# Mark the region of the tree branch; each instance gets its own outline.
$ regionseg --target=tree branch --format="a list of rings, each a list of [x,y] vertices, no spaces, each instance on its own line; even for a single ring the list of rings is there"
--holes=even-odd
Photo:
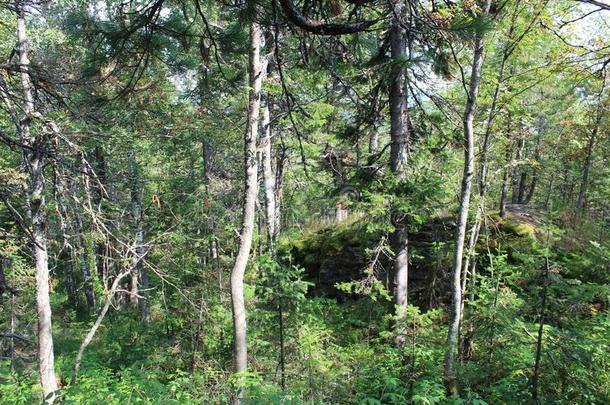
[[[312,19],[305,16],[299,11],[292,0],[279,0],[282,8],[288,20],[300,28],[308,32],[319,35],[329,35],[333,36],[357,33],[366,30],[376,23],[379,20],[367,20],[354,23],[326,23],[319,20]]]
[[[610,11],[610,4],[605,3],[601,1],[593,0],[574,0],[582,3],[589,4],[595,6],[596,6],[602,9]]]

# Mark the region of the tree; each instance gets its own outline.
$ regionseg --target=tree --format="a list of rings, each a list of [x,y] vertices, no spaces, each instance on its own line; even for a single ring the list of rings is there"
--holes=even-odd
[[[234,402],[238,404],[242,403],[245,391],[242,380],[244,374],[247,370],[247,337],[246,312],[244,294],[244,276],[252,243],[254,227],[255,209],[258,190],[258,165],[256,159],[262,84],[266,70],[266,61],[261,55],[262,28],[256,20],[255,7],[252,1],[249,5],[251,14],[249,41],[249,64],[248,71],[249,81],[248,110],[247,125],[244,137],[244,166],[245,172],[242,228],[240,233],[239,250],[231,274],[231,296],[234,331],[234,354],[235,370],[241,377],[238,381],[238,393]]]
[[[48,308],[52,310],[53,351],[61,402],[84,403],[116,403],[334,403],[513,402],[610,402],[608,286],[610,187],[607,90],[597,93],[608,77],[607,10],[572,0],[442,1],[343,1],[273,0],[263,3],[85,0],[69,3],[25,4],[32,112],[26,117],[19,47],[15,47],[15,10],[10,2],[0,7],[0,145],[0,308],[0,400],[4,403],[41,403],[40,370],[31,367],[38,355],[34,229],[47,245]],[[31,197],[35,179],[44,181],[39,200]],[[34,227],[31,217],[38,203],[43,226]],[[554,243],[543,243],[541,229],[556,234]],[[516,205],[508,204],[516,168]]]
[[[390,151],[390,166],[393,173],[400,179],[404,179],[406,175],[409,136],[407,102],[407,89],[405,85],[405,70],[407,43],[407,35],[404,28],[404,18],[407,11],[407,3],[402,0],[396,0],[391,3],[391,11],[390,44],[392,69],[389,88],[389,103],[391,128],[390,133],[391,142]],[[399,323],[403,323],[408,301],[408,268],[409,264],[408,247],[408,236],[406,226],[401,218],[395,223],[396,229],[392,237],[392,247],[394,251],[394,299],[396,307],[396,315]],[[399,329],[396,339],[396,344],[401,348],[405,343],[405,334]]]
[[[45,229],[44,162],[45,150],[48,140],[43,128],[36,128],[33,133],[32,124],[41,119],[41,114],[36,111],[32,83],[29,70],[29,64],[28,46],[25,15],[26,3],[20,2],[16,4],[17,22],[17,35],[19,59],[19,67],[23,98],[23,117],[17,125],[20,135],[20,141],[24,146],[24,158],[27,163],[28,180],[27,201],[29,219],[31,223],[32,253],[35,261],[36,273],[36,296],[38,319],[38,351],[40,380],[43,390],[45,400],[52,404],[58,387],[54,366],[53,337],[50,300],[49,295],[49,267]]]
[[[276,200],[275,179],[272,162],[273,158],[272,152],[273,146],[272,128],[270,115],[271,105],[269,94],[263,94],[263,113],[261,137],[262,150],[263,181],[264,185],[265,207],[267,230],[267,236],[268,250],[272,250],[273,243],[277,235],[276,228],[276,222],[278,216],[276,212],[277,208]]]
[[[580,185],[578,197],[576,203],[576,207],[577,211],[583,211],[585,206],[585,198],[592,158],[593,153],[593,149],[595,144],[602,116],[601,111],[598,109],[597,116],[594,120],[593,128],[587,142],[586,155],[585,160],[583,164],[582,175],[582,179]]]
[[[464,168],[460,196],[460,204],[456,231],[454,261],[452,272],[452,292],[451,315],[447,341],[448,347],[445,354],[444,367],[444,381],[447,392],[451,395],[458,395],[458,388],[454,371],[455,357],[460,329],[462,298],[461,276],[464,252],[464,243],[467,227],[470,199],[475,162],[474,149],[474,118],[484,56],[484,32],[478,31],[475,38],[473,58],[466,104],[463,116],[464,146]],[[490,14],[491,0],[486,0],[481,16],[486,17]]]

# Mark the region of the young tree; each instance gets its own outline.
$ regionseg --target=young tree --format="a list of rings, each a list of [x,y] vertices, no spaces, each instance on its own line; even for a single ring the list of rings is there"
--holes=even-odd
[[[460,202],[455,243],[454,262],[452,272],[452,308],[447,341],[448,346],[445,354],[444,367],[444,381],[447,392],[451,395],[458,395],[458,388],[455,373],[455,357],[460,329],[462,298],[461,276],[464,253],[464,242],[467,229],[468,216],[474,168],[474,118],[484,56],[484,31],[478,31],[475,38],[474,51],[466,104],[463,116],[464,146],[464,167],[460,197]],[[488,17],[492,0],[486,0],[482,10],[481,17]]]
[[[244,166],[245,172],[242,228],[240,233],[239,250],[231,274],[231,296],[234,332],[234,360],[236,373],[241,374],[247,372],[247,339],[246,312],[244,294],[244,276],[252,244],[258,186],[258,165],[256,159],[256,151],[258,135],[262,83],[266,70],[265,59],[261,57],[262,28],[257,20],[255,2],[249,2],[249,9],[251,16],[249,39],[249,65],[248,69],[249,81],[248,110],[247,125],[244,137]],[[238,404],[242,403],[245,391],[240,377],[238,380],[239,390],[234,402]]]

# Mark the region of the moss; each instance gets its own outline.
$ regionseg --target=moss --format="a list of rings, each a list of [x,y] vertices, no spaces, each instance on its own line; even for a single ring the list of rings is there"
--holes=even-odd
[[[349,220],[337,225],[333,225],[320,229],[306,231],[300,235],[293,235],[280,241],[278,245],[278,251],[280,255],[285,254],[291,254],[295,257],[296,261],[307,267],[315,268],[326,258],[334,257],[343,253],[346,247],[362,248],[362,251],[369,246],[374,235],[365,232],[363,227],[365,224],[356,220]]]
[[[494,222],[498,223],[500,223],[504,222],[504,220],[500,215],[499,213],[492,213],[491,215],[490,213],[490,217]]]
[[[297,238],[295,237],[293,238],[283,238],[278,241],[276,249],[280,255],[290,253],[292,249],[298,250],[302,250],[305,246],[305,238],[301,237]]]
[[[534,226],[528,223],[511,221],[512,220],[503,220],[500,224],[502,230],[508,233],[521,237],[534,237],[536,230]]]

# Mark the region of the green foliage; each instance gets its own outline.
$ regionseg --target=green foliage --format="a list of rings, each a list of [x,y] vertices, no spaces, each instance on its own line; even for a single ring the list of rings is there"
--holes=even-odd
[[[607,215],[610,190],[608,96],[599,69],[607,60],[607,31],[598,12],[584,17],[576,1],[492,1],[492,16],[482,16],[480,1],[410,2],[409,53],[403,59],[391,58],[387,3],[379,2],[307,2],[302,11],[307,17],[343,21],[378,20],[371,30],[347,36],[304,35],[269,1],[256,3],[256,9],[226,2],[135,2],[62,0],[26,10],[35,105],[43,118],[25,118],[12,6],[0,5],[0,85],[0,254],[7,286],[20,293],[0,292],[0,333],[13,330],[28,338],[24,341],[0,337],[0,356],[16,359],[0,361],[0,403],[39,404],[42,396],[36,372],[36,298],[30,239],[21,222],[28,223],[27,181],[21,125],[31,120],[33,137],[44,138],[45,205],[56,372],[61,382],[60,401],[66,404],[228,404],[242,381],[247,389],[245,404],[518,404],[530,402],[539,322],[543,319],[539,403],[610,404],[610,246]],[[230,274],[237,252],[243,199],[243,137],[248,107],[248,26],[254,18],[264,28],[264,54],[273,50],[262,90],[269,96],[274,170],[281,221],[279,240],[268,249],[264,197],[260,192],[254,242],[245,278],[249,361],[247,374],[233,374]],[[472,339],[471,349],[456,368],[461,395],[447,398],[441,375],[449,314],[457,194],[462,174],[464,133],[461,118],[474,37],[485,34],[484,67],[474,123],[477,170],[487,163],[487,194],[483,199],[474,185],[469,227],[481,202],[484,223],[471,260],[476,260],[476,282],[468,285],[461,340]],[[142,195],[149,291],[145,291],[151,321],[141,320],[129,302],[129,283],[123,283],[84,357],[80,374],[73,384],[75,355],[107,292],[98,265],[107,260],[107,285],[123,269],[132,268],[135,219],[132,211],[132,194]],[[388,92],[395,67],[405,68],[410,153],[405,178],[398,177],[387,167],[392,146]],[[409,308],[402,319],[392,317],[392,233],[403,226],[409,235]],[[535,191],[529,204],[509,205],[504,219],[495,214],[505,174]],[[99,304],[86,308],[79,254],[87,253]],[[574,209],[587,160],[591,166],[582,210]],[[71,307],[66,292],[69,264],[73,268],[78,307]],[[66,178],[67,218],[60,218],[59,174]],[[133,191],[129,156],[134,153],[140,189]],[[82,214],[84,246],[78,244],[74,213]],[[396,326],[406,331],[406,345],[399,349],[393,342]],[[334,211],[338,201],[349,215],[337,224]],[[62,256],[63,238],[75,251]],[[282,384],[280,355],[283,351],[286,384]],[[515,154],[519,139],[525,144],[519,160]],[[595,127],[598,133],[590,154],[588,146]],[[59,125],[59,134],[50,134],[50,122]],[[481,149],[489,127],[489,149]],[[87,159],[95,175],[80,164]],[[377,149],[366,146],[376,135]],[[68,222],[64,236],[59,219]]]

